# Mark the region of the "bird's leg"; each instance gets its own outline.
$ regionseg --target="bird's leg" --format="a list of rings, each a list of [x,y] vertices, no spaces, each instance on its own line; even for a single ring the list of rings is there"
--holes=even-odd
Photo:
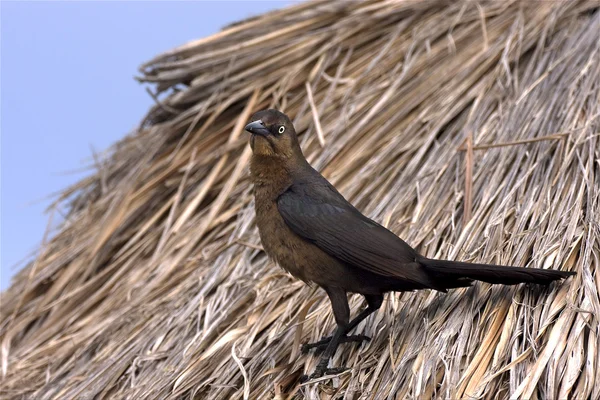
[[[328,373],[339,373],[345,369],[329,369],[328,364],[330,359],[334,354],[337,348],[340,339],[345,333],[349,324],[349,316],[350,312],[346,293],[343,289],[334,287],[324,287],[325,290],[330,300],[337,326],[336,330],[328,343],[326,348],[317,366],[312,374],[308,377],[305,375],[301,377],[301,381],[304,381],[320,377]]]
[[[343,371],[347,368],[342,367],[340,368],[328,368],[329,361],[334,354],[337,348],[340,339],[346,327],[342,326],[338,326],[321,357],[321,358],[314,371],[310,376],[310,379],[314,379],[322,376],[329,373],[330,374],[338,373]]]
[[[304,354],[306,354],[312,349],[316,349],[317,352],[324,350],[332,339],[334,336],[327,336],[329,337],[324,337],[320,340],[316,342],[303,344],[300,351]],[[349,335],[343,334],[339,340],[339,344],[345,343],[369,341],[370,337],[363,335]]]
[[[336,288],[325,288],[331,302],[337,327],[332,337],[327,339],[326,347],[314,372],[310,375],[309,379],[314,379],[322,376],[328,373],[339,373],[345,370],[345,367],[339,368],[328,368],[328,364],[330,359],[334,354],[340,342],[343,342],[343,337],[345,337],[347,332],[351,330],[369,315],[380,307],[383,300],[383,296],[365,296],[369,306],[359,314],[356,318],[349,322],[349,316],[350,312],[346,294],[342,289]],[[307,380],[307,377],[303,375],[302,380]],[[326,342],[323,342],[324,347]]]
[[[340,338],[338,343],[339,343],[370,341],[369,337],[365,335],[347,335],[347,333],[356,327],[359,323],[365,319],[371,314],[379,309],[383,301],[383,295],[365,295],[368,307],[362,311],[347,325],[345,330]],[[301,349],[302,353],[307,354],[311,349],[316,348],[318,352],[325,349],[333,338],[331,335],[330,337],[326,337],[317,342],[304,344]]]

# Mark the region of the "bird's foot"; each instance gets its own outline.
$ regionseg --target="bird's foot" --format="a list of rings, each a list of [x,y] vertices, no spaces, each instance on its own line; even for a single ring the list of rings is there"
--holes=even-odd
[[[310,350],[314,348],[318,352],[325,350],[325,349],[331,340],[333,337],[326,337],[319,341],[318,342],[303,344],[300,351],[304,354],[307,354]],[[358,342],[369,341],[370,337],[363,335],[346,335],[339,338],[339,343]]]
[[[348,367],[327,368],[327,364],[323,365],[320,363],[315,369],[315,371],[309,376],[303,374],[300,378],[300,382],[305,383],[311,380],[319,378],[325,375],[336,375],[341,373],[349,369]]]

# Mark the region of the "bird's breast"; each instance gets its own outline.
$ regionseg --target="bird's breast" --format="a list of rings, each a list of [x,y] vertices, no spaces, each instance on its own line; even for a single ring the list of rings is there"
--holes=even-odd
[[[329,286],[331,282],[336,282],[339,286],[352,291],[360,291],[360,278],[348,272],[348,267],[313,244],[297,235],[289,228],[278,211],[276,200],[270,200],[266,193],[261,193],[260,189],[255,188],[255,198],[256,220],[262,244],[265,251],[270,258],[276,261],[278,265],[295,277],[308,283],[313,282],[321,286]]]
[[[256,221],[263,247],[268,256],[274,260],[283,268],[297,278],[307,282],[312,280],[307,270],[313,263],[305,257],[306,252],[309,251],[308,247],[313,245],[306,242],[291,231],[287,226],[278,211],[276,201],[269,198],[265,194],[261,194],[259,189],[255,187],[255,199]]]

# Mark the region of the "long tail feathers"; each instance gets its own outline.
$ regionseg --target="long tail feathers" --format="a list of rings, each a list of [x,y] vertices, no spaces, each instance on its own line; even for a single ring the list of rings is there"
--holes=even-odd
[[[526,282],[538,284],[546,285],[556,280],[563,279],[576,274],[575,272],[543,269],[480,264],[443,260],[429,259],[424,257],[418,260],[425,268],[429,272],[438,280],[442,282],[445,280],[455,281],[461,278],[476,280],[496,284],[513,285]]]

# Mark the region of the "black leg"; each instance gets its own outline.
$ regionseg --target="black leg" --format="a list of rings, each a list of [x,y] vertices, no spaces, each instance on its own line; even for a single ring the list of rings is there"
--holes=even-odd
[[[324,288],[330,300],[337,326],[336,330],[327,345],[315,370],[309,379],[317,378],[322,376],[327,372],[334,372],[332,371],[328,371],[328,363],[337,348],[340,339],[345,333],[349,324],[349,318],[350,312],[346,293],[343,289],[337,288]],[[307,376],[303,376],[301,380],[307,380]]]
[[[307,346],[316,347],[325,347],[325,350],[321,357],[321,359],[310,379],[321,377],[327,372],[337,373],[342,371],[346,368],[327,369],[327,366],[330,358],[334,355],[339,343],[350,341],[365,340],[369,340],[369,338],[363,335],[346,336],[347,333],[380,307],[383,301],[383,295],[364,295],[368,305],[369,306],[349,323],[349,307],[346,294],[343,290],[335,288],[325,288],[331,302],[337,327],[332,337],[323,340],[319,342],[303,346],[303,352]]]
[[[379,309],[383,301],[383,295],[364,295],[368,306],[353,319],[347,326],[343,336],[339,339],[339,343],[356,342],[369,341],[370,337],[363,335],[346,335],[348,333],[371,314]],[[329,337],[326,337],[317,342],[304,344],[301,349],[302,353],[307,354],[311,349],[324,350],[332,339],[333,335]]]
[[[346,333],[353,329],[361,322],[365,319],[371,314],[376,311],[380,308],[383,302],[383,295],[364,295],[368,305],[366,309],[359,313],[359,315],[352,320],[349,324]]]
[[[312,349],[316,349],[317,353],[324,350],[332,339],[332,335],[328,337],[324,337],[320,340],[316,342],[303,344],[300,351],[304,354],[306,354]],[[340,337],[339,344],[346,343],[354,342],[359,343],[365,341],[369,341],[370,337],[363,335],[347,335],[347,334]]]

